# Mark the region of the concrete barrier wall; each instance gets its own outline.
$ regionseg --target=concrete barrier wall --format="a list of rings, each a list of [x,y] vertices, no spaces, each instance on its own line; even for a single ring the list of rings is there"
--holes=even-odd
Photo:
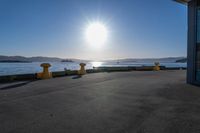
[[[112,72],[129,71],[153,71],[154,66],[145,66],[141,67],[94,67],[94,69],[92,69],[86,70],[87,73],[91,73],[106,72]],[[37,78],[36,73],[32,74],[24,74],[12,75],[4,76],[0,76],[0,83],[12,82],[17,81],[36,80],[37,80]],[[60,71],[52,72],[52,74],[53,78],[58,77],[68,76],[77,75],[78,73],[78,71],[76,70],[70,71],[72,70],[68,70],[66,71]],[[180,69],[184,70],[187,68],[177,67],[171,68],[167,68],[164,66],[160,66],[161,70],[180,70]]]
[[[36,74],[20,74],[16,75],[12,75],[4,76],[0,76],[0,83],[10,82],[17,81],[33,80],[36,80]]]

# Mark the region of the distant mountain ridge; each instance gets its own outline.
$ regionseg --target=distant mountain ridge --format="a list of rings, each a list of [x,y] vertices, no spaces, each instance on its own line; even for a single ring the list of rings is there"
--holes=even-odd
[[[187,62],[187,58],[182,58],[184,59],[176,60],[177,63],[186,63]]]
[[[0,62],[8,61],[9,63],[9,61],[13,62],[11,61],[22,62],[61,62],[63,60],[67,60],[65,59],[54,57],[45,57],[39,56],[35,57],[31,57],[15,56],[6,56],[0,55]],[[75,61],[79,61],[81,60],[75,59],[67,59],[70,60]]]
[[[142,62],[147,63],[157,62],[168,63],[177,63],[181,60],[182,61],[186,61],[186,57],[168,57],[164,58],[143,58],[139,59],[137,58],[133,59],[135,58],[131,59],[132,58],[128,59],[123,59],[117,60],[115,61],[124,62],[139,62],[144,63]],[[183,63],[185,62],[180,62]]]
[[[65,58],[49,57],[38,56],[36,57],[31,57],[15,56],[8,56],[0,55],[0,62],[10,61],[11,62],[15,61],[18,62],[61,62],[63,60],[69,60],[75,62],[87,62],[91,60],[70,59],[69,57],[69,59]],[[185,63],[186,61],[186,57],[167,57],[165,58],[140,58],[142,59],[134,58],[123,59],[113,60],[105,60],[103,61],[107,61],[124,62],[147,62],[145,63],[152,62],[157,62],[174,63],[178,62]]]

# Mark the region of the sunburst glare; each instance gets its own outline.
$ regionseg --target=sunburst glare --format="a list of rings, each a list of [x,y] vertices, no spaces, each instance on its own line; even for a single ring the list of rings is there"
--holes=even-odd
[[[89,44],[94,47],[98,48],[102,47],[105,43],[107,39],[108,33],[107,27],[102,23],[100,22],[95,22],[91,23],[87,26],[85,36],[86,34],[86,39]]]

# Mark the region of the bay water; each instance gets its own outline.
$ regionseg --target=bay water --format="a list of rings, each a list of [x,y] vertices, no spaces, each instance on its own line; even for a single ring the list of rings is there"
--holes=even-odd
[[[40,72],[42,71],[42,67],[40,67],[40,64],[43,62],[33,62],[29,63],[0,63],[0,76],[6,75],[23,74],[35,73]],[[87,62],[86,65],[86,69],[93,69],[93,67],[107,66],[111,67],[115,67],[136,66],[151,66],[155,64],[153,63],[147,63],[143,62],[139,63],[135,62],[98,62]],[[80,67],[78,62],[48,62],[51,64],[50,71],[64,71],[65,69],[72,70],[78,70]],[[168,67],[182,67],[186,68],[188,64],[184,63],[161,63],[160,65]]]

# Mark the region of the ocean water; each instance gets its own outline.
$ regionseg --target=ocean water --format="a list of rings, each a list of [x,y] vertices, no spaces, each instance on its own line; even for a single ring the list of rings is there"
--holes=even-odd
[[[41,62],[33,62],[31,63],[0,63],[0,76],[5,75],[22,74],[34,73],[41,72],[42,70],[42,68],[40,66]],[[93,67],[104,66],[115,67],[122,66],[151,66],[155,64],[153,63],[145,63],[127,62],[119,62],[121,63],[113,62],[88,62],[86,66],[86,69],[92,69]],[[63,71],[65,68],[71,70],[78,70],[79,68],[79,63],[77,62],[49,62],[52,66],[50,67],[50,71]],[[161,65],[168,67],[182,67],[186,68],[188,64],[184,63],[161,63]]]

